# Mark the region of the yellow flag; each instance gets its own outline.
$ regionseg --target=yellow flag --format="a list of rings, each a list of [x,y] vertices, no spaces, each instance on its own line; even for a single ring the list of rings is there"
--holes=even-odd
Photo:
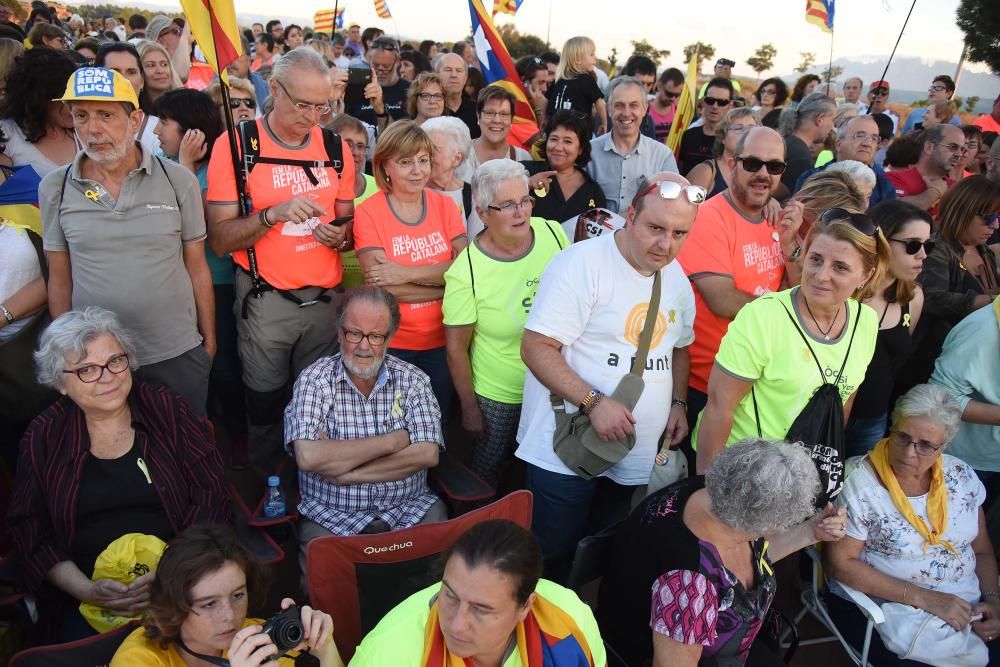
[[[666,142],[667,146],[674,152],[678,151],[683,135],[693,121],[696,109],[698,68],[698,53],[694,52],[690,58],[688,70]]]

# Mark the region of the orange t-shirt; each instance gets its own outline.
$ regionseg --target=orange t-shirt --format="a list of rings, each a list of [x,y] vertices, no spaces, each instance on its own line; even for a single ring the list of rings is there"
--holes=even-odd
[[[755,296],[779,290],[784,270],[784,261],[774,228],[765,220],[753,221],[746,218],[732,206],[728,192],[713,197],[699,207],[695,223],[677,258],[694,287],[696,314],[694,325],[695,341],[689,348],[691,363],[689,385],[707,394],[708,378],[722,339],[727,331],[730,320],[714,315],[698,289],[696,280],[699,276],[714,275],[730,277],[738,290]]]
[[[335,219],[335,201],[353,202],[355,170],[350,152],[344,144],[342,178],[338,178],[335,168],[311,168],[320,183],[314,187],[301,166],[271,164],[258,162],[250,174],[247,187],[255,211],[282,203],[296,196],[307,196],[326,212],[326,219],[313,218],[303,223],[288,223],[280,221],[254,244],[259,272],[268,283],[277,288],[287,290],[310,286],[332,288],[341,282],[342,266],[339,252],[319,243],[312,234],[313,227]],[[210,204],[236,204],[238,200],[228,136],[224,133],[215,142],[209,162],[207,200]],[[302,146],[292,147],[281,143],[272,135],[263,118],[257,120],[261,156],[313,161],[327,161],[321,130],[318,126],[312,128],[310,136]],[[232,252],[233,260],[244,269],[250,271],[246,250]]]
[[[452,241],[466,236],[465,226],[454,202],[448,195],[424,189],[425,212],[422,221],[412,225],[399,220],[391,208],[385,193],[380,191],[364,201],[356,210],[354,228],[355,247],[358,254],[377,249],[383,250],[389,260],[405,266],[420,266],[450,262],[452,258]],[[392,347],[407,350],[426,350],[445,346],[445,340],[441,299],[422,303],[400,303],[401,317],[400,328],[391,341]]]

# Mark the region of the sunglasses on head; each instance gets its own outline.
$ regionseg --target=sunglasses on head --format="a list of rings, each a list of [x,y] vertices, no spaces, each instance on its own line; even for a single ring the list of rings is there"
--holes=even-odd
[[[249,98],[230,98],[229,103],[230,108],[234,110],[238,109],[242,103],[247,108],[252,110],[256,108],[256,103],[253,99]]]
[[[713,106],[728,106],[732,100],[728,99],[721,99],[707,96],[703,98],[704,105]]]
[[[705,201],[707,194],[703,187],[692,185],[684,186],[674,181],[662,181],[652,183],[638,193],[633,200],[632,205],[635,206],[639,200],[658,189],[660,198],[668,200],[674,200],[678,199],[683,191],[689,203],[697,205]]]
[[[845,209],[837,207],[829,209],[822,214],[820,218],[820,224],[827,225],[837,222],[846,222],[863,234],[875,237],[878,233],[878,227],[868,215],[860,213],[853,213]]]
[[[896,239],[891,237],[887,240],[902,244],[907,255],[916,255],[922,247],[926,255],[930,255],[935,247],[935,242],[930,240],[925,241]]]
[[[755,173],[765,166],[768,174],[774,176],[783,174],[787,166],[785,162],[780,160],[770,160],[766,161],[753,157],[736,157],[735,161],[741,164],[744,170],[750,173]]]

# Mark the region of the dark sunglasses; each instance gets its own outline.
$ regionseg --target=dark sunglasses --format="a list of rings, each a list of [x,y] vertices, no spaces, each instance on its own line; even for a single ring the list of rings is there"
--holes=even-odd
[[[704,105],[713,106],[728,106],[732,100],[726,99],[721,99],[707,96],[703,98]]]
[[[736,157],[735,161],[742,164],[743,169],[750,173],[757,173],[762,167],[766,167],[767,173],[773,176],[784,174],[787,166],[785,162],[780,160],[772,160],[766,161],[753,157]]]
[[[991,214],[984,214],[980,217],[984,218],[985,225],[991,227],[1000,223],[1000,213],[993,213]]]
[[[924,241],[896,239],[891,237],[887,240],[905,245],[904,246],[905,253],[909,255],[916,255],[922,247],[926,255],[930,255],[935,247],[935,242],[931,240]]]
[[[241,103],[247,107],[247,108],[252,110],[256,108],[256,103],[253,99],[247,98],[230,98],[229,105],[231,109],[235,110],[240,107]]]
[[[853,213],[845,209],[837,207],[829,209],[822,214],[820,218],[820,224],[827,225],[840,221],[849,223],[856,229],[863,234],[875,237],[878,233],[878,228],[872,219],[867,215],[860,213]]]

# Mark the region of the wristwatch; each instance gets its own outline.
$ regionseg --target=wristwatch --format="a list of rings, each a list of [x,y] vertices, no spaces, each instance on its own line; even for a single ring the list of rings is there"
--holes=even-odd
[[[13,322],[15,318],[12,312],[7,308],[5,304],[0,303],[0,312],[3,316],[7,323]]]
[[[675,398],[671,401],[671,406],[677,406],[681,407],[686,410],[688,406],[687,401]]]
[[[603,399],[603,394],[599,391],[595,389],[591,389],[583,399],[579,406],[580,412],[588,416],[591,410],[602,397]]]
[[[794,263],[800,259],[803,249],[801,244],[796,244],[796,247],[790,255],[786,257],[786,261]]]

